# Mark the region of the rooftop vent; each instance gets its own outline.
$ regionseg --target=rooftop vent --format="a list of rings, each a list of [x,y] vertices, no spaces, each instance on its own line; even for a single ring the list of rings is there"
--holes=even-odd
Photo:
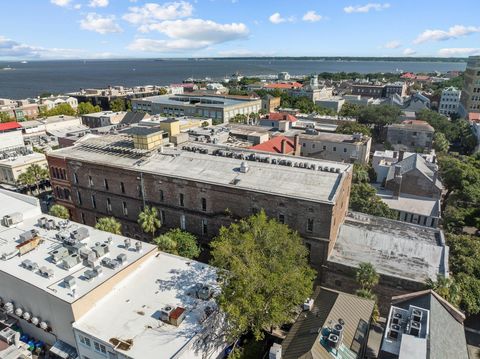
[[[178,327],[183,321],[185,317],[186,313],[186,309],[182,307],[175,307],[171,305],[166,306],[160,310],[160,318],[162,321]]]
[[[106,257],[101,260],[101,264],[108,268],[112,269],[116,269],[119,267],[120,263],[116,260]]]
[[[47,278],[52,278],[54,274],[53,271],[53,270],[46,268],[48,267],[43,266],[39,268],[39,274],[44,277]]]
[[[68,276],[66,277],[65,277],[63,282],[65,287],[68,288],[72,289],[76,287],[76,279],[72,276]]]
[[[81,262],[81,257],[76,253],[74,253],[69,256],[64,258],[62,263],[64,269],[69,270],[71,269]]]
[[[109,252],[109,248],[107,244],[105,243],[99,244],[99,243],[94,247],[92,249],[96,254],[98,259],[99,258],[103,256]]]
[[[116,260],[120,265],[124,265],[127,261],[127,255],[124,253],[122,253],[117,256]]]
[[[62,260],[69,255],[69,254],[68,250],[64,247],[61,247],[51,252],[50,253],[52,257],[52,261],[56,264],[57,264]]]
[[[21,243],[25,242],[33,238],[38,235],[38,232],[34,229],[32,229],[32,230],[24,232],[25,233],[20,234],[20,239]]]
[[[142,243],[140,241],[136,241],[138,242],[135,242],[135,248],[137,252],[141,252],[142,250]]]
[[[242,162],[240,166],[240,172],[243,173],[247,173],[249,171],[249,167],[247,163],[246,162]]]
[[[8,215],[5,215],[2,219],[2,225],[6,227],[9,227],[17,224],[22,222],[23,220],[23,214],[19,212],[15,212]]]

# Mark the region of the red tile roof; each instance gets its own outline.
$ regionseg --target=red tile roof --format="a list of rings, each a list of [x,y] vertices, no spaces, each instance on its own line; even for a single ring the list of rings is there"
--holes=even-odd
[[[292,123],[297,121],[297,118],[291,114],[279,112],[271,112],[273,113],[269,113],[268,118],[269,120],[276,121],[288,121]]]
[[[291,153],[295,150],[294,143],[291,138],[283,136],[276,136],[269,140],[260,144],[250,147],[249,149],[260,151],[282,154],[282,142],[285,141],[285,153]]]
[[[473,122],[480,122],[480,113],[478,113],[470,112],[468,115],[468,119]]]
[[[271,83],[264,86],[264,88],[273,89],[284,89],[301,88],[303,85],[301,83],[295,82],[292,82],[288,83]]]
[[[412,72],[408,72],[403,74],[399,77],[401,78],[406,79],[414,79],[416,77],[415,74],[411,73]]]
[[[5,131],[12,130],[14,129],[21,128],[20,124],[18,122],[12,121],[13,122],[0,123],[0,131]]]

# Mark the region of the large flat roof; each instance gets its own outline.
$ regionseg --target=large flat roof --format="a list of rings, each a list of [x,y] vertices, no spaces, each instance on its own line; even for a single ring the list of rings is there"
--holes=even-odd
[[[441,230],[435,229],[398,221],[356,213],[350,213],[340,228],[336,243],[328,261],[352,267],[358,267],[360,263],[367,262],[373,264],[378,273],[417,282],[424,283],[428,278],[436,280],[438,274],[448,275],[448,250]]]
[[[399,197],[393,196],[393,191],[382,189],[377,186],[377,194],[385,204],[386,203],[389,208],[400,211],[431,217],[440,217],[440,200],[438,199],[428,197],[424,197],[401,193]]]
[[[185,94],[173,95],[165,95],[153,96],[137,99],[136,101],[150,102],[155,103],[170,105],[183,105],[196,106],[217,107],[221,108],[243,104],[247,104],[252,101],[260,101],[260,99],[254,98],[246,98],[242,99],[229,97],[217,96],[213,96],[191,95]],[[195,100],[195,102],[191,104],[190,100]],[[181,99],[186,99],[186,101],[180,100]]]
[[[194,142],[185,144],[182,149],[164,148],[163,152],[157,151],[148,152],[133,149],[133,142],[130,137],[122,135],[111,135],[83,141],[71,147],[50,152],[48,155],[96,164],[103,164],[113,167],[118,167],[124,170],[131,170],[206,183],[287,197],[297,198],[317,202],[333,203],[339,186],[346,177],[346,172],[351,172],[353,165],[316,159],[278,155],[270,155],[249,150]],[[240,172],[242,161],[248,166],[249,170],[245,173]],[[204,150],[208,153],[192,152],[193,148]],[[272,162],[281,162],[285,165],[269,163],[267,158]],[[250,156],[255,156],[257,160],[246,160]],[[260,157],[264,162],[258,161]],[[304,168],[306,164],[310,168]],[[290,166],[286,165],[290,161]]]
[[[142,243],[143,250],[139,252],[133,249],[125,250],[124,245],[125,237],[97,230],[91,227],[68,221],[58,229],[45,229],[38,226],[38,219],[43,217],[54,220],[58,224],[62,221],[58,218],[42,214],[37,200],[33,197],[25,196],[0,189],[0,218],[18,212],[23,214],[23,220],[19,223],[10,227],[0,224],[0,256],[5,255],[5,259],[0,259],[0,271],[38,288],[68,303],[72,303],[117,274],[123,269],[157,248],[152,244]],[[126,254],[126,264],[113,270],[102,265],[103,273],[99,276],[90,281],[86,281],[85,272],[91,268],[84,265],[82,261],[68,270],[62,266],[61,261],[56,265],[53,261],[51,255],[52,251],[62,248],[65,241],[57,238],[57,234],[67,234],[81,228],[88,229],[89,237],[80,241],[86,248],[90,249],[98,244],[108,243],[109,252],[97,261],[100,266],[100,259],[106,257],[114,259],[120,254]],[[33,250],[20,256],[17,254],[8,259],[16,250],[16,246],[22,243],[19,235],[33,229],[38,231],[38,236],[41,240],[40,244]],[[28,270],[21,265],[26,259],[37,264],[39,268],[44,267],[53,274],[50,278],[40,275],[37,270]],[[64,278],[74,276],[76,283],[75,296],[72,295],[72,290],[64,286]],[[133,248],[136,241],[132,240]]]
[[[46,161],[46,156],[42,153],[41,153],[34,152],[29,154],[23,155],[16,157],[0,160],[0,166],[13,167],[14,167],[31,164],[31,163],[35,163],[43,160]]]
[[[179,352],[189,352],[181,358],[201,358],[202,351],[194,352],[199,344],[196,337],[210,321],[214,321],[216,315],[206,315],[207,307],[214,311],[218,310],[214,299],[201,300],[194,295],[197,284],[208,285],[214,291],[218,291],[215,269],[205,264],[179,257],[163,253],[159,254],[150,258],[105,297],[97,303],[95,307],[73,324],[74,328],[107,342],[117,339],[125,341],[132,340],[132,346],[127,350],[123,350],[117,347],[116,350],[131,358],[151,358],[158,357],[160,352],[162,358],[173,358]],[[166,306],[186,308],[186,316],[184,320],[178,327],[164,322],[159,319],[160,310]]]

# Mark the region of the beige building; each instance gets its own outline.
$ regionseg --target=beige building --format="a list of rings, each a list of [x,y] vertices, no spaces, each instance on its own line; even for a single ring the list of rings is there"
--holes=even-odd
[[[47,169],[47,161],[45,155],[41,153],[34,152],[26,155],[20,155],[7,158],[0,160],[0,183],[6,184],[14,186],[17,184],[18,178],[21,174],[25,172],[31,165],[36,164],[41,166]]]
[[[467,63],[467,67],[464,74],[464,85],[462,90],[460,102],[461,102],[461,110],[460,108],[461,115],[466,116],[470,112],[480,112],[480,56],[470,56]]]
[[[318,132],[315,134],[300,134],[301,156],[312,157],[331,161],[335,161],[351,163],[359,163],[364,164],[368,163],[371,145],[371,138],[361,134],[345,135],[347,134],[327,133]]]

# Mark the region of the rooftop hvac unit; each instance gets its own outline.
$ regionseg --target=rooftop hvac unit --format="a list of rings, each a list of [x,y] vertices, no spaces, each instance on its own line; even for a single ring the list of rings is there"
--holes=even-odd
[[[19,307],[17,308],[16,308],[14,312],[16,316],[21,317],[23,313],[23,309]]]
[[[169,322],[170,315],[173,310],[174,310],[174,306],[172,305],[167,305],[160,310],[160,319],[165,322]]]
[[[396,340],[399,336],[400,331],[401,329],[400,325],[396,324],[392,324],[390,327],[389,334],[389,338],[392,339]]]
[[[15,212],[8,215],[5,215],[2,220],[2,225],[6,227],[9,227],[17,224],[22,222],[23,220],[23,214],[19,212]]]
[[[100,276],[103,272],[103,270],[101,266],[96,266],[93,268],[93,272],[94,270],[97,274],[97,276]]]
[[[311,298],[307,298],[307,300],[303,303],[302,308],[305,311],[311,311],[313,307],[314,301],[315,300]]]
[[[107,244],[105,243],[101,243],[103,244],[98,244],[94,247],[91,249],[96,253],[97,257],[98,258],[99,258],[103,256],[109,252],[109,248]]]
[[[54,220],[52,219],[48,219],[50,220],[47,220],[45,228],[49,230],[57,229],[56,228],[56,224]]]
[[[14,309],[13,303],[11,302],[7,302],[6,304],[5,302],[4,309],[7,314],[9,314],[13,313]]]
[[[81,259],[79,255],[75,253],[74,253],[69,256],[64,258],[62,264],[63,262],[63,268],[67,270],[69,270],[81,262]]]
[[[131,244],[131,240],[128,238],[127,237],[124,241],[124,247],[127,251],[130,248]]]
[[[61,247],[51,252],[50,253],[52,257],[52,261],[56,264],[57,264],[62,260],[69,255],[69,254],[68,250],[64,247]]]
[[[282,355],[282,347],[281,345],[277,343],[273,343],[273,344],[269,351],[269,359],[281,359]]]
[[[48,324],[46,322],[42,321],[41,323],[40,321],[39,327],[44,330],[46,331],[48,328]]]
[[[417,322],[421,322],[423,314],[421,310],[415,309],[412,310],[412,315],[411,320]]]
[[[42,228],[45,228],[46,226],[47,219],[46,217],[42,217],[37,220],[37,225]]]
[[[333,327],[333,328],[332,332],[337,335],[342,336],[343,334],[344,326],[342,324],[338,323],[336,323]]]
[[[68,288],[72,289],[76,287],[76,279],[72,276],[68,276],[66,277],[65,277],[63,282],[65,287]]]
[[[90,256],[92,256],[96,257],[96,254],[89,248],[84,245],[79,248],[78,249],[78,253],[82,259],[86,259]]]
[[[135,243],[135,248],[137,252],[141,252],[142,248],[142,242],[138,241],[136,242]]]
[[[421,323],[412,320],[410,323],[410,327],[409,334],[414,336],[419,337],[421,329]]]
[[[402,318],[402,314],[397,312],[393,314],[392,323],[395,324],[399,324]]]
[[[71,232],[70,237],[76,241],[81,241],[88,238],[89,236],[89,232],[88,228],[84,227],[81,227]]]
[[[340,347],[341,341],[339,336],[333,333],[330,333],[327,339],[327,342],[330,348],[338,349]]]
[[[50,278],[53,277],[53,270],[49,269],[46,268],[48,267],[43,266],[39,268],[39,274],[44,277],[46,278]]]
[[[24,312],[22,316],[23,319],[27,321],[30,320],[31,316],[32,315],[28,312]]]
[[[120,253],[122,254],[117,255],[116,261],[121,265],[124,265],[127,261],[127,255],[124,253]]]
[[[26,259],[21,263],[22,267],[23,267],[28,270],[33,271],[38,269],[38,264],[35,262],[30,261],[32,260]]]
[[[8,344],[13,344],[16,332],[16,331],[8,327],[6,327],[0,331],[0,339]]]
[[[119,266],[120,265],[118,261],[111,259],[106,257],[101,260],[101,264],[108,268],[113,269],[117,269]]]
[[[93,270],[89,270],[91,269],[87,270],[86,270],[83,275],[86,280],[89,281],[93,280],[96,276],[97,278],[97,273]]]
[[[40,320],[38,317],[32,317],[31,319],[31,323],[36,326],[39,324]]]
[[[35,229],[33,229],[25,232],[19,235],[21,244],[22,243],[27,241],[35,237],[38,233]]]
[[[197,296],[197,298],[204,300],[208,300],[212,297],[213,293],[213,289],[208,285],[199,285],[196,292]]]

